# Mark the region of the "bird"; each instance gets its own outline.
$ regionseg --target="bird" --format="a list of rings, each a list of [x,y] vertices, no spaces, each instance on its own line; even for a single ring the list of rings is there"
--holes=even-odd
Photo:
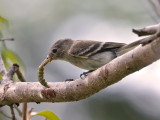
[[[129,44],[113,42],[106,42],[90,40],[73,40],[69,38],[64,38],[66,39],[61,39],[55,42],[50,48],[46,58],[42,63],[39,68],[39,81],[43,84],[47,85],[47,84],[43,78],[43,76],[44,66],[50,62],[54,60],[61,60],[66,61],[82,69],[89,70],[80,75],[80,78],[82,75],[86,76],[91,72],[110,62],[110,61],[123,54],[133,49],[139,45],[141,44],[144,45],[150,42],[151,42],[151,40],[145,41],[144,39],[138,40]]]
[[[47,56],[47,59],[50,59],[50,61],[55,60],[61,60],[66,61],[80,68],[88,70],[93,70],[97,69],[102,66],[106,64],[115,58],[129,51],[140,44],[143,44],[143,41],[136,41],[130,44],[121,43],[111,42],[105,42],[90,40],[73,40],[69,38],[65,38],[67,39],[61,39],[54,43],[50,49]]]

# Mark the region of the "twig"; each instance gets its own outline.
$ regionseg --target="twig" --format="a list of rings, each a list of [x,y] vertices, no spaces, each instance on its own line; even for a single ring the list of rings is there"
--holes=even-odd
[[[27,103],[23,103],[22,118],[22,120],[26,120],[26,115],[27,117],[26,113],[27,115]]]
[[[15,64],[13,64],[11,68],[9,70],[7,74],[8,80],[7,78],[4,82],[4,83],[8,82],[6,80],[11,81],[13,79],[13,75],[16,73],[20,81],[25,82],[25,80],[22,74],[19,69],[19,65]],[[22,116],[23,119],[21,120],[26,120],[26,115],[27,107],[27,103],[23,103],[23,113],[21,112],[17,106],[15,106],[16,109],[20,116]],[[15,111],[11,111],[12,113]],[[12,106],[11,107],[12,109]]]
[[[4,65],[4,63],[1,56],[0,57],[0,72],[2,76],[2,77],[7,73],[6,69]]]
[[[21,82],[26,82],[26,81],[23,76],[20,70],[19,69],[19,65],[17,64],[13,64],[13,65],[15,69],[16,74],[18,78]],[[21,108],[23,108],[21,113],[22,119],[22,120],[26,120],[27,108],[27,103],[23,103],[23,107]]]
[[[16,120],[15,113],[14,112],[13,105],[14,104],[10,105],[11,114],[12,116],[12,120]]]
[[[10,68],[8,72],[8,76],[11,80],[12,79],[14,74],[16,73],[17,76],[21,82],[25,82],[25,80],[22,74],[19,69],[19,65],[17,64],[13,64],[11,68]],[[19,110],[17,106],[15,107],[19,114],[22,118],[22,120],[26,120],[27,107],[27,103],[23,103],[23,108],[22,112]]]
[[[13,64],[11,68],[9,70],[7,74],[7,75],[11,81],[13,78],[13,76],[19,68],[15,65],[17,64]]]
[[[3,38],[5,39],[0,39],[0,41],[14,41],[14,38]]]
[[[139,29],[132,29],[133,32],[139,36],[143,36],[155,34],[158,30],[160,26],[160,24],[158,24],[156,25],[149,26]]]
[[[30,108],[28,113],[27,120],[30,120],[31,116],[31,111],[32,113],[33,108]]]
[[[149,34],[151,34],[151,30],[152,29],[152,33],[153,32],[155,33],[149,36],[136,41],[128,45],[129,44],[125,45],[118,50],[120,51],[131,47],[134,43],[139,42],[143,45],[142,46],[146,45],[146,44],[150,43],[154,40],[155,40],[160,37],[160,23],[157,27],[156,25],[156,29],[154,28],[153,30],[153,28],[149,29],[148,28],[148,27],[140,29],[133,29],[133,32],[139,35],[139,36]]]
[[[26,82],[26,80],[25,80],[23,75],[19,69],[19,65],[18,64],[14,64],[12,65],[16,67],[16,71],[15,71],[18,78],[21,82]]]

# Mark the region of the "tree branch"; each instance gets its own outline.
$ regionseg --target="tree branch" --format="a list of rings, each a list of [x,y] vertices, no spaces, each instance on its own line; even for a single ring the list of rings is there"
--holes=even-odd
[[[156,25],[149,26],[139,29],[132,29],[133,32],[139,36],[143,36],[155,34],[159,28],[160,26],[160,24],[158,24]]]
[[[12,118],[12,120],[17,120],[15,116],[15,113],[13,108],[13,104],[11,105],[10,106]]]
[[[30,108],[28,112],[27,120],[30,120],[31,116],[31,111],[32,113],[33,108]]]
[[[23,112],[22,116],[22,120],[26,120],[27,112],[27,103],[23,103],[23,108],[22,112]]]
[[[145,67],[159,59],[160,59],[160,53],[159,55],[160,47],[160,39],[159,35],[157,31],[159,31],[159,26],[154,34],[156,34],[156,39],[150,43],[143,46],[141,45],[136,48],[133,50],[121,56],[116,58],[109,63],[103,66],[95,71],[91,73],[85,78],[83,80],[79,79],[74,80],[76,81],[58,82],[50,82],[48,83],[51,88],[46,88],[43,86],[38,82],[19,82],[11,83],[6,86],[7,85],[1,85],[0,88],[0,105],[7,105],[12,103],[33,102],[66,102],[77,101],[83,99],[84,99],[113,84],[119,81],[128,75],[137,71]]]
[[[14,41],[14,38],[7,38],[1,39],[0,37],[0,41]]]

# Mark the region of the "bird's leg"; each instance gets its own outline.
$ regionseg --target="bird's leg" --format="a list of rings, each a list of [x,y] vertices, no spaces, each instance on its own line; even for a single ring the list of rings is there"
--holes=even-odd
[[[89,73],[90,73],[96,70],[90,70],[86,72],[84,72],[81,74],[80,75],[81,80],[83,75],[84,76],[86,77]]]
[[[83,79],[83,75],[85,77],[90,73],[96,70],[90,70],[86,72],[82,72],[84,73],[80,74],[80,78]],[[74,79],[66,79],[65,82],[70,81],[74,81]]]

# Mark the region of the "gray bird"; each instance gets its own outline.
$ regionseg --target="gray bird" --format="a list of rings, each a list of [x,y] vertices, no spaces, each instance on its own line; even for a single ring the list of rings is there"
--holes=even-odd
[[[139,41],[137,41],[127,45],[128,44],[122,43],[108,42],[104,42],[89,40],[79,40],[65,39],[61,39],[56,42],[53,45],[50,49],[47,56],[47,59],[50,59],[50,61],[55,60],[63,60],[69,62],[74,65],[80,68],[88,70],[94,70],[106,64],[118,56],[123,54],[129,51],[135,47],[140,44],[143,44],[141,40]]]
[[[115,58],[129,51],[137,46],[141,44],[144,45],[151,41],[150,40],[146,41],[146,39],[144,42],[144,39],[133,42],[129,44],[112,42],[105,42],[89,40],[74,40],[70,39],[66,38],[68,39],[61,39],[55,42],[50,49],[48,53],[47,57],[44,62],[40,65],[38,74],[39,78],[39,81],[45,86],[49,87],[43,78],[43,76],[44,66],[53,60],[63,60],[69,62],[74,65],[80,68],[85,69],[90,71],[86,72],[85,72],[79,76],[85,75],[85,77],[88,73],[93,71],[106,64]]]

